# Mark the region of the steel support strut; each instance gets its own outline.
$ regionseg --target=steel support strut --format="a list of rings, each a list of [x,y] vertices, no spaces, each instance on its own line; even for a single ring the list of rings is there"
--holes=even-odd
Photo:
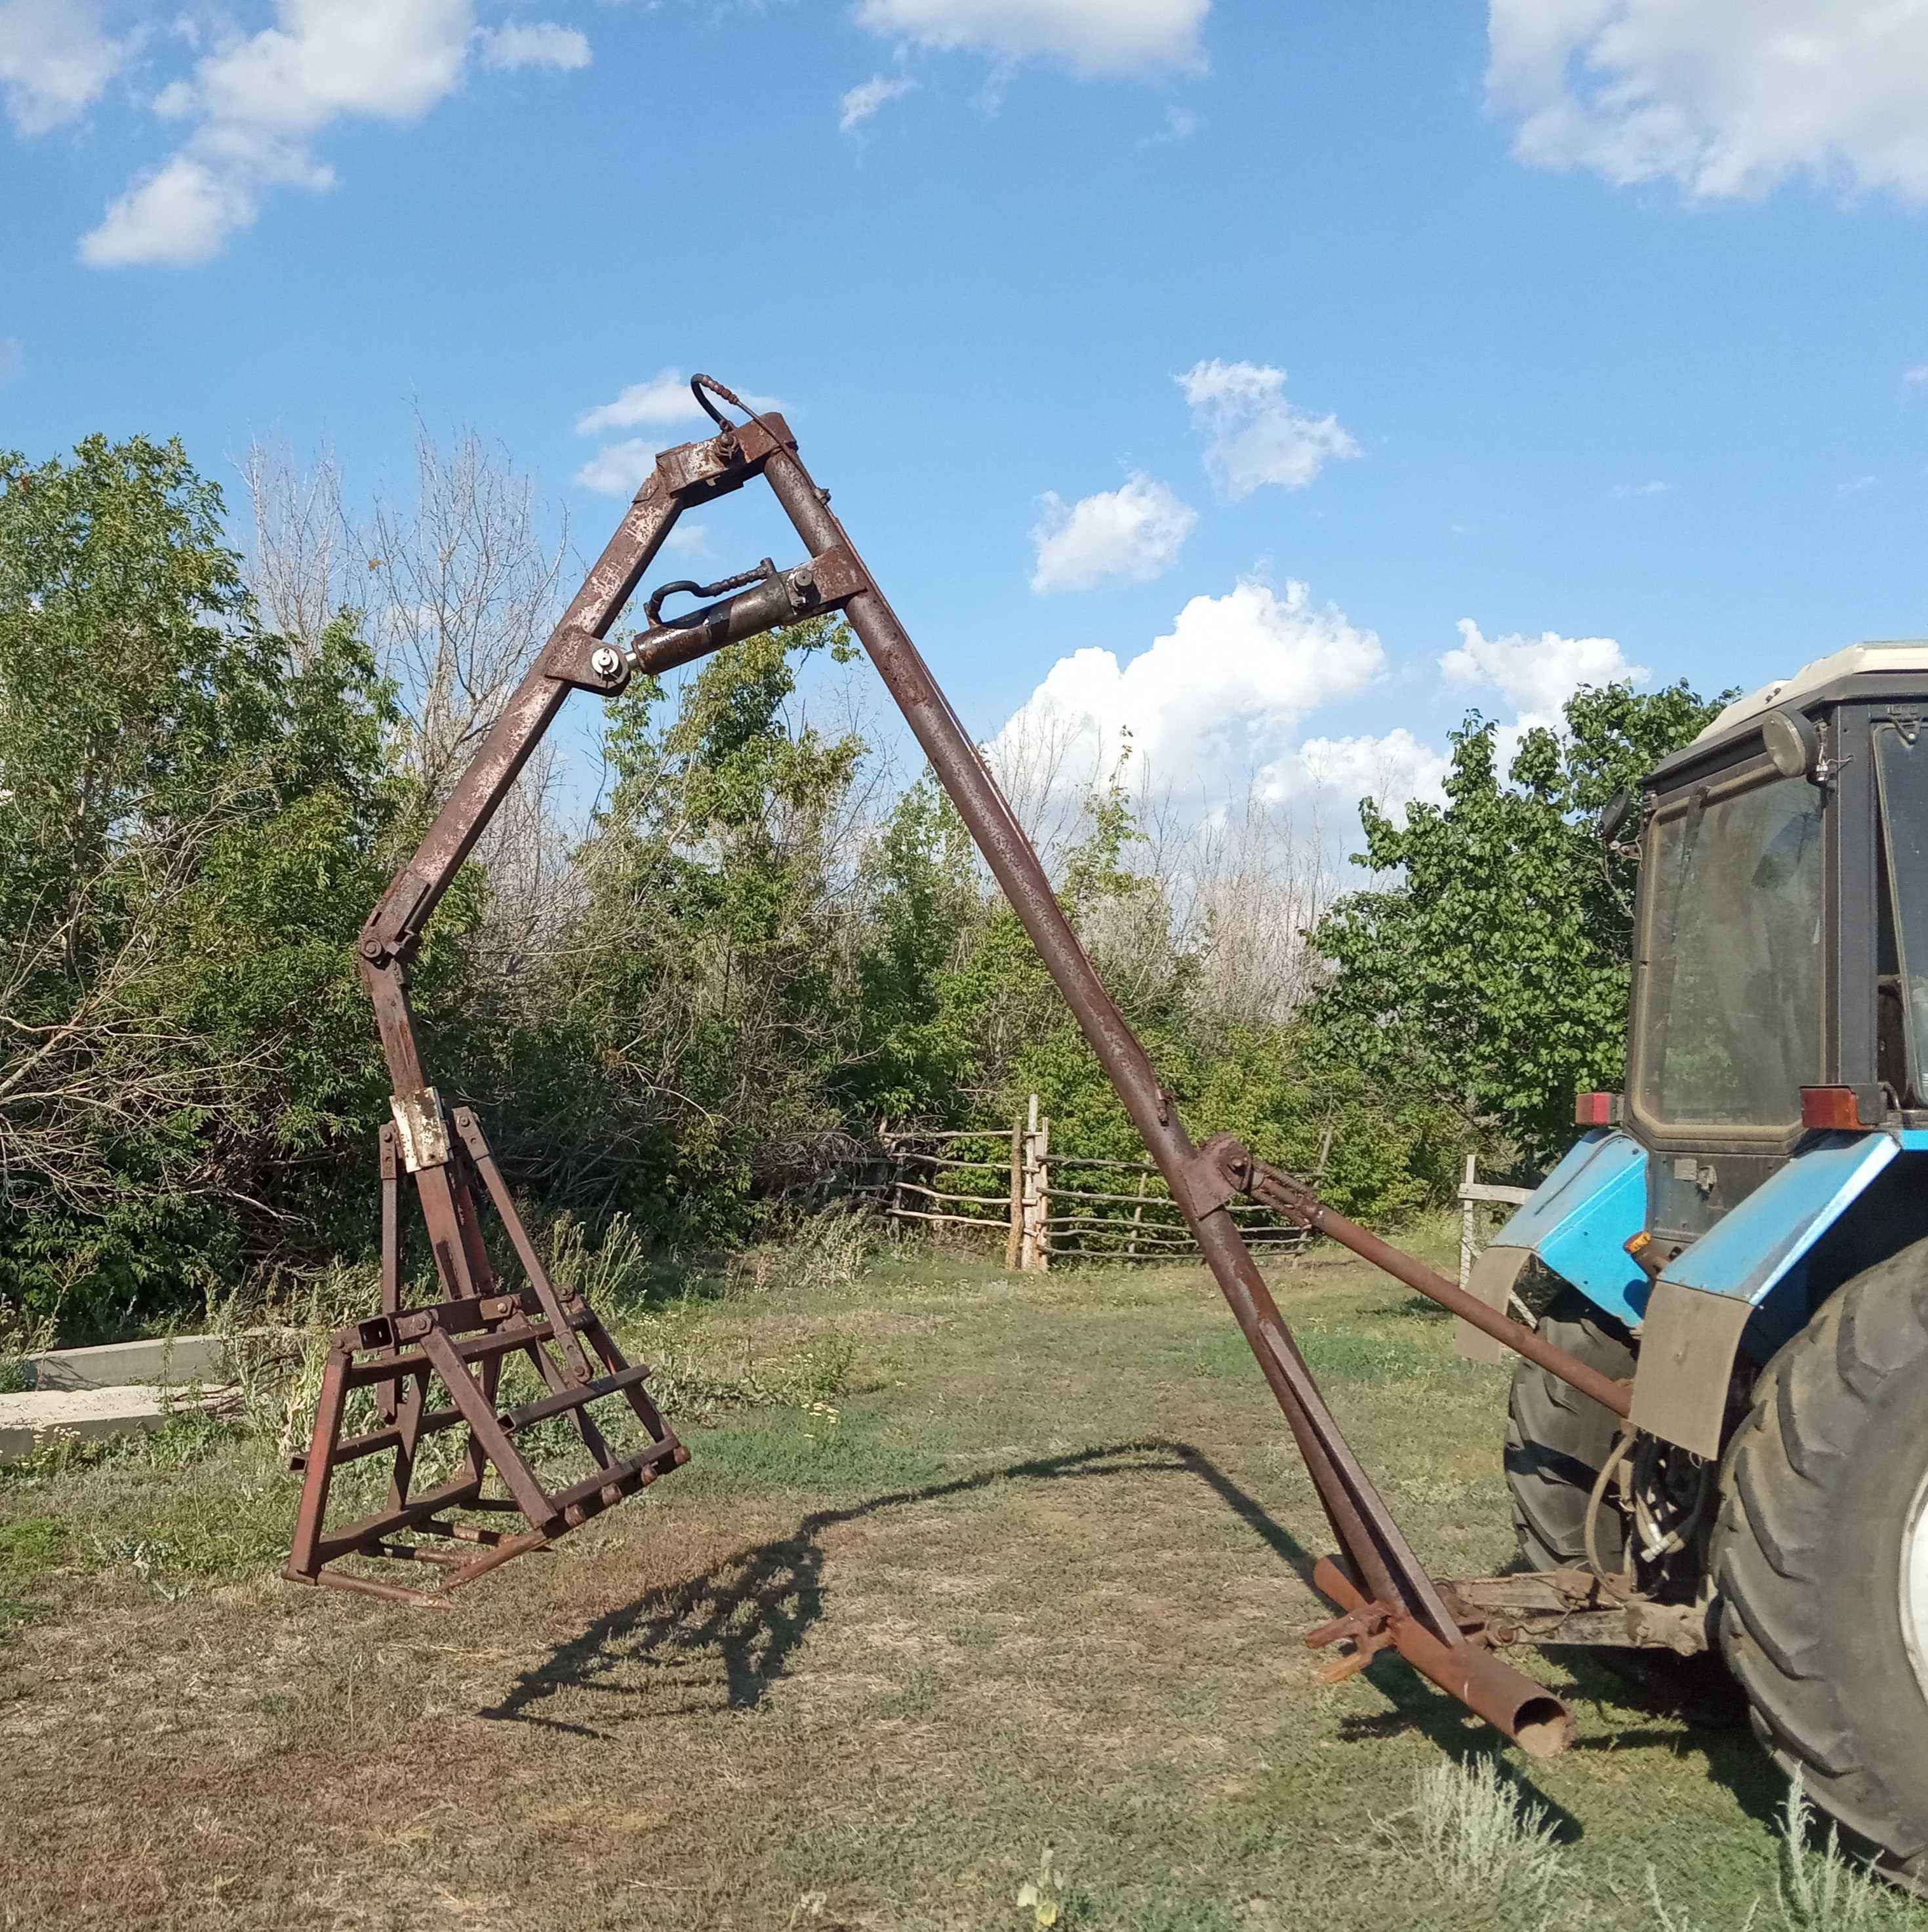
[[[1324,1204],[1311,1185],[1255,1159],[1234,1136],[1220,1136],[1207,1143],[1204,1151],[1234,1190],[1309,1230],[1330,1238],[1557,1376],[1624,1420],[1630,1412],[1631,1384],[1608,1377],[1576,1356],[1543,1338],[1536,1330],[1501,1313],[1434,1270]]]
[[[424,840],[364,931],[363,964],[394,1082],[397,1126],[406,1147],[413,1126],[440,1110],[421,1066],[406,1000],[406,968],[430,913],[571,687],[619,692],[633,672],[663,670],[800,616],[840,609],[900,709],[1104,1067],[1181,1210],[1290,1427],[1344,1555],[1325,1571],[1328,1591],[1347,1614],[1316,1636],[1350,1642],[1360,1662],[1389,1645],[1532,1752],[1554,1751],[1569,1741],[1571,1724],[1560,1700],[1493,1655],[1426,1571],[1340,1432],[1228,1210],[1240,1184],[1212,1150],[1195,1148],[1144,1048],[1105,988],[1060,906],[1042,863],[984,760],[808,471],[781,416],[759,413],[729,424],[708,398],[744,405],[709,377],[692,385],[721,429],[714,438],[663,452],[607,549]],[[703,610],[652,627],[619,649],[601,644],[681,509],[738,488],[761,473],[809,552],[808,562]],[[472,1294],[475,1268],[462,1198],[439,1164],[411,1161],[439,1265],[453,1294]]]

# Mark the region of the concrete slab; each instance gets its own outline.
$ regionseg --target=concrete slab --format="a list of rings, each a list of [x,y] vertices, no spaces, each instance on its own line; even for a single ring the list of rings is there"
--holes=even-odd
[[[151,1386],[126,1384],[103,1388],[40,1390],[0,1396],[0,1466],[19,1460],[60,1437],[95,1439],[124,1433],[148,1432],[159,1428],[171,1408],[178,1408],[193,1398]],[[198,1392],[202,1407],[217,1408],[233,1393],[229,1388],[204,1387]]]
[[[71,1390],[117,1388],[131,1384],[152,1384],[178,1388],[222,1381],[228,1374],[228,1348],[225,1338],[211,1335],[187,1335],[54,1351],[28,1359],[33,1391]]]

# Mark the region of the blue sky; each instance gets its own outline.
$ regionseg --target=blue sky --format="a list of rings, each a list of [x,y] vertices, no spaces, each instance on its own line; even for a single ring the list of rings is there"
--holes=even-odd
[[[251,435],[334,443],[358,490],[406,471],[412,412],[500,437],[593,552],[620,512],[621,442],[683,440],[655,380],[698,368],[782,403],[848,526],[973,729],[990,737],[1027,703],[1100,745],[1126,725],[1166,782],[1207,788],[1255,770],[1275,793],[1425,789],[1460,712],[1540,716],[1578,680],[1635,668],[1709,689],[1757,683],[1857,638],[1928,632],[1921,561],[1928,487],[1928,328],[1922,243],[1928,183],[1928,13],[1873,0],[1552,0],[1285,6],[1258,0],[235,0],[219,8],[86,0],[0,1],[0,443],[45,456],[91,430],[181,434],[202,467],[226,478]],[[718,519],[716,568],[787,554],[772,512],[754,505]]]

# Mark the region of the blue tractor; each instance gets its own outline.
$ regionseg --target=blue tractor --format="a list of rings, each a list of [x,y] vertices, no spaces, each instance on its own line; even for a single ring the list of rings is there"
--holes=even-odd
[[[1539,1333],[1633,1389],[1627,1422],[1528,1360],[1512,1384],[1505,1460],[1522,1552],[1533,1569],[1615,1576],[1641,1597],[1704,1612],[1766,1747],[1831,1814],[1906,1882],[1928,1880],[1928,642],[1855,646],[1737,703],[1603,814],[1603,837],[1639,854],[1634,970],[1626,1090],[1579,1097],[1580,1139],[1476,1263],[1471,1287],[1494,1309],[1523,1293],[1540,1307]],[[1462,1345],[1476,1354],[1491,1346],[1468,1328]]]

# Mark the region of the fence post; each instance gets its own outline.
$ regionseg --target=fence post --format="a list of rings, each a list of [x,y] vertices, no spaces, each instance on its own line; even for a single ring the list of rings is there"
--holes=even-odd
[[[1018,1271],[1021,1265],[1024,1235],[1024,1120],[1021,1116],[1014,1120],[1010,1137],[1010,1168],[1009,1221],[1005,1264],[1006,1272]]]
[[[1127,1260],[1135,1260],[1138,1239],[1141,1227],[1147,1175],[1142,1171],[1139,1174],[1136,1190],[1137,1200],[1132,1218],[1132,1231],[1128,1241],[1126,1255]]]
[[[1461,1196],[1461,1227],[1459,1280],[1462,1290],[1468,1286],[1477,1251],[1477,1204],[1471,1191],[1477,1184],[1477,1154],[1470,1151],[1466,1156]]]
[[[1049,1271],[1051,1249],[1049,1222],[1049,1172],[1048,1160],[1051,1124],[1048,1117],[1040,1122],[1037,1140],[1037,1184],[1036,1199],[1037,1271]]]
[[[1019,1266],[1021,1271],[1034,1272],[1037,1265],[1036,1144],[1039,1114],[1039,1098],[1035,1094],[1030,1096],[1024,1134],[1021,1202],[1021,1240]]]
[[[905,1205],[902,1189],[904,1168],[901,1136],[888,1133],[882,1136],[882,1144],[890,1162],[890,1174],[886,1214],[887,1217],[901,1228],[904,1225],[903,1210]]]

